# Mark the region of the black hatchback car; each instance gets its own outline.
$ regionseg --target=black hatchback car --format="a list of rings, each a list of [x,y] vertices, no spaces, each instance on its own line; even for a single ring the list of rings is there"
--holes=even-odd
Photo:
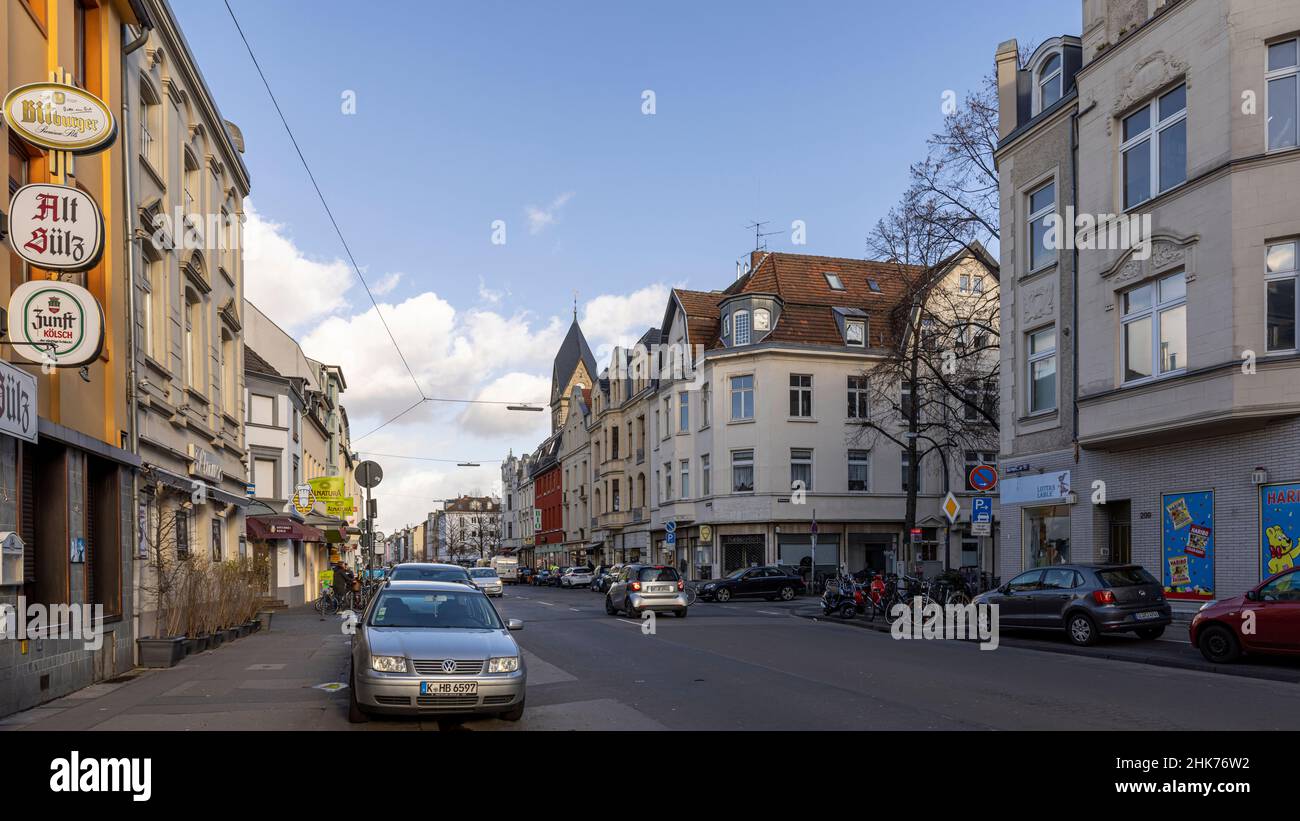
[[[1133,632],[1142,639],[1158,639],[1171,622],[1172,613],[1159,582],[1141,566],[1130,564],[1066,564],[1039,568],[1022,573],[1000,587],[977,596],[974,603],[998,604],[999,624],[1006,627],[1063,630],[1075,645],[1092,645],[1102,633]]]
[[[740,569],[719,580],[709,580],[699,587],[700,596],[706,600],[725,602],[737,597],[761,597],[771,600],[790,601],[805,588],[803,580],[792,572],[778,566],[765,566]]]

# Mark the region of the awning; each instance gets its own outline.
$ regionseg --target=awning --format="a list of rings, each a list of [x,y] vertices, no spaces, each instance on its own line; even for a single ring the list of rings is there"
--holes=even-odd
[[[298,522],[287,516],[251,516],[246,519],[247,536],[254,541],[264,541],[285,539],[324,543],[325,538],[321,531],[314,527]]]

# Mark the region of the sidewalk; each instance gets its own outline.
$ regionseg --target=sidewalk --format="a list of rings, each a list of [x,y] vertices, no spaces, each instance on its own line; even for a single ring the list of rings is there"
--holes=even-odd
[[[1280,656],[1252,656],[1231,664],[1214,664],[1207,661],[1187,640],[1189,617],[1182,621],[1176,619],[1166,630],[1165,636],[1161,640],[1147,641],[1128,634],[1102,636],[1094,646],[1082,647],[1071,644],[1062,632],[1006,629],[1001,632],[999,646],[1108,659],[1236,676],[1300,684],[1300,659]],[[819,606],[799,608],[792,614],[802,618],[888,633],[891,629],[888,623],[880,619],[870,623],[861,617],[848,620],[825,616]]]
[[[0,719],[0,730],[252,730],[268,728],[307,730],[346,728],[346,688],[333,693],[318,686],[333,683],[346,684],[349,643],[336,616],[322,620],[309,606],[276,612],[269,629],[184,659],[175,668],[152,670],[139,668],[112,681],[97,684],[35,708]]]

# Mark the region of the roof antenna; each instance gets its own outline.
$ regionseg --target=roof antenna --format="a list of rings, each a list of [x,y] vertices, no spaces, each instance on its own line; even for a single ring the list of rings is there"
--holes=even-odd
[[[578,293],[577,289],[573,289],[573,316],[574,322],[577,322],[577,305]]]
[[[762,228],[766,226],[771,221],[754,221],[744,227],[753,229],[755,234],[755,250],[767,251],[767,245],[764,237],[771,236],[781,233],[776,231],[770,232],[762,232]]]

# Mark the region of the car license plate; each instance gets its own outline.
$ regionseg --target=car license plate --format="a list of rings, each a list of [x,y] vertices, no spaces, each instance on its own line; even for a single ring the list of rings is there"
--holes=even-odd
[[[1148,620],[1160,618],[1162,614],[1158,611],[1146,611],[1144,612],[1140,612],[1136,614],[1136,619],[1141,620]]]
[[[650,585],[648,588],[648,592],[661,593],[669,592],[673,587],[670,585],[664,585]]]
[[[420,695],[477,695],[477,682],[422,681],[420,689]]]

